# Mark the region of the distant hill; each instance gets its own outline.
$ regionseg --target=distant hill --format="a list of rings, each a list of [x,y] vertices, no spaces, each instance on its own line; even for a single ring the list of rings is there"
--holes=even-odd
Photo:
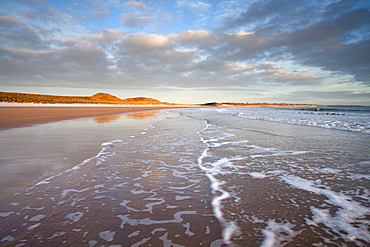
[[[129,104],[148,104],[152,105],[157,104],[163,104],[163,102],[157,100],[152,98],[140,97],[136,97],[134,98],[128,98],[123,100],[124,103]]]
[[[138,97],[122,99],[116,96],[106,93],[97,93],[91,96],[58,96],[54,95],[32,94],[20,93],[4,92],[0,92],[0,102],[19,103],[32,103],[55,104],[104,104],[127,105],[178,105],[173,103],[162,102],[156,99],[144,97]],[[314,104],[301,104],[279,103],[248,103],[226,102],[209,102],[211,103],[197,104],[186,104],[187,106],[193,106],[218,107],[222,107],[229,106],[233,107],[262,106],[314,106]],[[182,104],[183,107],[185,104]]]
[[[105,93],[97,93],[95,94],[89,97],[94,100],[105,101],[112,102],[116,102],[118,103],[123,101],[123,100],[115,96]]]
[[[33,103],[56,104],[111,104],[134,105],[172,105],[172,104],[164,102],[151,98],[141,97],[122,99],[118,97],[105,93],[98,93],[91,96],[60,96],[52,95],[34,94],[18,93],[4,92],[0,92],[0,102],[17,103]]]

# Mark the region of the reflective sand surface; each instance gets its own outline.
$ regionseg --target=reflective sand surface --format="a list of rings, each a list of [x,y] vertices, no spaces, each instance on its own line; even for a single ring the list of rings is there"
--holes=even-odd
[[[57,174],[70,168],[82,162],[86,159],[94,156],[99,152],[101,143],[117,139],[121,137],[128,137],[133,134],[139,133],[152,122],[159,119],[156,115],[157,111],[147,113],[139,112],[127,115],[101,116],[102,117],[76,119],[12,129],[0,131],[0,199],[22,189],[50,176]]]
[[[366,246],[370,243],[369,172],[370,160],[368,135],[364,133],[244,118],[211,109],[177,109],[158,113],[146,127],[134,133],[105,141],[97,154],[69,169],[45,179],[22,191],[1,201],[0,223],[1,229],[0,243],[13,246],[63,245],[86,246],[218,246],[226,245],[241,246]],[[108,119],[96,121],[110,124],[119,122],[120,118],[112,122]],[[136,115],[131,120],[138,120]]]

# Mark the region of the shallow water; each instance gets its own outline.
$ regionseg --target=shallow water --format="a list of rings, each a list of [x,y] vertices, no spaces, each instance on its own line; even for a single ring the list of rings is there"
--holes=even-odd
[[[6,130],[0,131],[0,198],[3,198],[38,182],[43,179],[62,172],[82,162],[86,159],[95,156],[101,149],[100,145],[104,142],[109,141],[139,133],[152,122],[163,119],[157,115],[158,111],[151,111],[149,112],[139,112],[120,115],[75,119]]]
[[[251,120],[222,114],[208,114],[198,117],[207,119],[207,127],[199,134],[208,147],[201,157],[201,165],[214,183],[215,191],[222,199],[218,202],[222,214],[220,218],[228,232],[224,232],[224,237],[233,243],[242,246],[285,246],[309,245],[313,246],[328,245],[339,246],[343,244],[357,246],[366,246],[370,243],[369,224],[370,207],[369,200],[369,190],[370,144],[368,135],[351,131],[344,131],[267,121]]]
[[[232,109],[232,115],[227,109],[182,109],[162,111],[154,122],[140,132],[103,143],[99,154],[68,170],[56,175],[1,201],[0,224],[0,241],[1,245],[22,246],[56,245],[91,246],[111,245],[120,246],[220,246],[224,245],[243,246],[366,246],[370,244],[369,226],[370,222],[369,184],[370,150],[369,135],[362,132],[259,120],[242,117],[244,109]]]

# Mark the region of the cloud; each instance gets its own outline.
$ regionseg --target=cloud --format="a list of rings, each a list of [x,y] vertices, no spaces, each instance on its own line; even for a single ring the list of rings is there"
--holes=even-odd
[[[306,85],[316,85],[321,83],[324,77],[302,73],[285,71],[287,70],[284,68],[277,68],[274,62],[266,62],[257,66],[256,66],[247,72],[247,77],[251,80],[259,83],[257,84],[276,85],[286,84],[293,85],[297,85],[301,86]]]
[[[92,14],[93,13],[100,16],[105,15],[109,13],[110,13],[112,12],[104,7],[99,7],[99,8],[92,10]]]
[[[31,27],[27,25],[23,22],[15,17],[9,16],[0,16],[0,30],[2,35],[0,37],[0,43],[4,46],[16,48],[14,47],[22,47],[28,49],[34,49],[36,50],[45,49],[49,48],[47,42],[43,41],[36,29]]]
[[[46,4],[46,1],[44,0],[15,0],[18,2],[23,3],[28,5],[39,4]]]
[[[370,53],[369,36],[366,32],[370,27],[370,12],[368,8],[357,5],[358,1],[339,1],[329,2],[324,4],[301,0],[297,1],[279,0],[262,0],[254,3],[245,11],[235,18],[226,20],[222,30],[233,30],[237,29],[252,30],[229,42],[235,46],[224,45],[225,52],[221,53],[225,59],[241,59],[266,58],[270,60],[276,60],[289,58],[297,64],[318,68],[335,73],[348,74],[353,75],[353,82],[361,82],[370,86],[370,77],[368,71],[370,64],[370,58],[364,55]]]
[[[177,2],[177,6],[181,7],[185,7],[189,8],[193,11],[197,11],[196,12],[200,11],[204,11],[208,10],[211,6],[210,4],[200,1],[188,0],[178,0]]]
[[[204,71],[208,72],[212,72],[221,76],[226,76],[240,74],[248,70],[249,70],[250,66],[247,66],[243,64],[233,63],[226,63],[214,57],[209,56],[206,60],[201,61],[195,64],[194,68]]]
[[[210,53],[222,60],[234,62],[239,61],[239,62],[251,60],[252,61],[258,59],[270,59],[274,53],[274,50],[277,46],[281,49],[281,39],[274,40],[273,35],[258,34],[251,32],[223,33],[212,33],[202,30],[189,30],[191,31],[186,31],[179,34],[174,34],[170,36],[180,45],[196,47],[206,53]]]
[[[123,17],[123,19],[121,22],[127,27],[133,28],[134,27],[138,27],[147,23],[155,20],[154,16],[132,16],[128,14],[125,14],[121,17]]]
[[[86,87],[94,85],[96,83],[101,86],[105,84],[104,81],[110,78],[110,66],[114,65],[114,62],[110,60],[104,50],[100,47],[94,46],[90,44],[79,42],[75,42],[74,46],[69,46],[61,49],[57,49],[46,51],[35,51],[12,48],[0,48],[0,73],[2,78],[8,78],[2,81],[2,85],[35,86],[45,86]]]
[[[122,31],[115,30],[109,29],[103,29],[105,30],[98,31],[90,35],[84,36],[80,38],[82,39],[77,39],[73,38],[72,41],[75,42],[88,42],[96,46],[101,47],[106,50],[116,49],[115,48],[115,44],[121,40],[124,34]],[[68,41],[72,39],[69,39],[65,41]]]
[[[122,8],[123,4],[116,1],[109,1],[91,0],[87,0],[89,1],[83,0],[85,1],[71,1],[66,9],[69,14],[83,23],[87,22],[92,21],[96,22],[100,20],[104,20],[110,18],[109,14],[114,14],[115,11]]]
[[[243,12],[244,12],[247,7],[249,4],[248,2],[236,1],[221,1],[216,5],[215,12],[215,16],[213,19],[217,21],[229,20],[238,16]]]
[[[220,34],[203,31],[189,31],[178,34],[165,35],[144,33],[130,34],[115,30],[106,29],[80,38],[71,38],[59,41],[60,48],[47,51],[41,53],[12,48],[6,48],[1,51],[0,57],[7,71],[2,71],[9,79],[9,84],[15,81],[19,84],[38,83],[42,85],[48,80],[48,85],[63,86],[65,82],[69,82],[68,86],[75,85],[82,87],[90,87],[92,82],[101,87],[118,87],[141,88],[153,87],[204,88],[230,88],[241,87],[245,88],[252,85],[315,85],[321,82],[322,77],[301,73],[287,71],[283,68],[278,68],[274,62],[256,63],[239,62],[224,59],[219,54],[225,46],[233,46],[239,42],[240,35],[250,35],[248,34]]]
[[[228,19],[223,27],[227,32],[204,30],[189,30],[168,35],[153,33],[124,32],[119,30],[105,29],[94,32],[85,29],[72,16],[49,7],[31,11],[24,11],[16,17],[5,16],[0,18],[0,79],[2,84],[24,86],[35,85],[39,86],[119,88],[136,89],[165,89],[240,90],[267,87],[272,90],[281,87],[306,89],[315,86],[324,84],[328,78],[339,83],[341,78],[346,78],[351,83],[361,82],[370,85],[369,70],[370,41],[367,31],[369,20],[369,9],[351,6],[345,1],[323,4],[316,13],[311,13],[316,5],[309,5],[306,11],[300,8],[301,1],[292,5],[295,16],[286,9],[289,1],[277,0],[278,6],[272,1],[263,0],[251,4],[251,9],[239,12],[240,14],[232,19]],[[123,25],[133,28],[147,26],[155,22],[161,12],[147,6],[144,1],[128,1],[122,5],[132,12],[121,15]],[[178,1],[185,8],[203,4],[199,1]],[[309,96],[315,97],[314,91],[296,91]],[[360,94],[343,93],[343,97],[360,97]],[[102,13],[112,8],[101,6]],[[300,97],[298,92],[288,97]],[[275,13],[273,8],[278,8],[281,14]],[[321,96],[326,97],[324,93],[317,93],[317,97]]]
[[[286,38],[287,43],[291,44],[288,51],[293,55],[295,59],[303,64],[316,67],[335,72],[340,72],[344,74],[349,74],[353,75],[355,80],[370,85],[370,76],[368,72],[370,65],[370,58],[364,54],[370,54],[370,39],[364,35],[362,29],[370,28],[370,11],[367,9],[353,9],[355,10],[345,11],[342,15],[330,20],[323,21],[317,25],[309,27],[290,33]]]
[[[78,37],[87,33],[89,33],[89,30],[83,26],[74,18],[70,15],[48,6],[38,10],[27,10],[22,13],[22,18],[29,23],[36,24],[43,27],[45,29],[50,30],[54,32],[54,38]]]
[[[83,41],[79,39],[74,38],[70,38],[62,41],[60,41],[60,45],[65,46],[71,47],[72,46],[76,46],[83,43]]]
[[[140,34],[125,34],[121,42],[117,43],[117,47],[121,49],[122,53],[129,54],[133,56],[150,56],[153,54],[167,50],[173,48],[172,44],[166,36],[158,34],[148,34],[142,33]]]
[[[323,9],[327,5],[326,3],[306,0],[298,0],[294,1],[286,0],[260,0],[252,3],[249,8],[242,12],[237,16],[227,18],[221,30],[234,30],[242,28],[244,30],[258,32],[270,33],[272,32],[291,31],[306,26],[310,26],[318,20],[322,19],[322,11],[317,11]]]
[[[137,2],[139,1],[128,1],[124,3],[124,4],[134,10],[129,13],[125,13],[121,15],[122,19],[121,22],[125,27],[134,28],[138,28],[136,27],[142,28],[146,27],[149,23],[150,26],[154,21],[155,23],[156,19],[155,16],[151,13],[148,11],[154,9],[149,7],[143,1]]]
[[[124,3],[127,6],[133,7],[143,12],[145,12],[151,9],[153,9],[147,6],[146,5],[144,1],[128,1]]]
[[[159,10],[158,13],[159,11],[159,15],[160,15],[162,20],[167,22],[171,21],[171,20],[173,16],[170,12],[162,11],[164,10]]]
[[[170,35],[170,38],[177,42],[181,45],[189,46],[193,46],[199,48],[203,50],[209,50],[213,48],[211,47],[218,45],[221,41],[222,43],[222,35],[210,33],[208,31],[202,30],[191,30],[183,32],[182,32],[178,34],[174,34]]]
[[[300,99],[307,102],[311,102],[320,101],[321,99],[325,99],[331,101],[341,102],[345,102],[349,100],[353,102],[354,101],[360,101],[367,102],[370,97],[370,93],[366,92],[351,91],[347,90],[339,91],[332,91],[312,90],[307,90],[303,91],[295,91],[288,94],[287,94],[286,98],[295,99]]]

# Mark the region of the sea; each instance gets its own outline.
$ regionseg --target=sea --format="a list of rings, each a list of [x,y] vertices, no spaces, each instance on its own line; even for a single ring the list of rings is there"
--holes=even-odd
[[[131,128],[127,128],[127,117],[117,117],[105,122],[104,131],[100,129],[100,140],[109,139],[102,142],[90,140],[89,145],[97,145],[99,150],[93,155],[78,163],[70,163],[68,167],[45,173],[41,179],[0,199],[0,246],[226,246],[370,246],[370,107],[359,106],[307,107],[219,107],[172,109],[158,111],[140,118],[130,117]],[[99,127],[96,123],[85,119],[83,124],[70,120],[51,124],[10,130],[13,136],[35,127],[41,131],[55,130],[57,123],[73,133],[75,126],[90,128],[89,139]],[[62,146],[77,147],[67,141],[84,144],[81,135],[77,140],[68,138]],[[71,150],[59,148],[66,158]],[[11,140],[11,135],[3,131],[3,135]]]

